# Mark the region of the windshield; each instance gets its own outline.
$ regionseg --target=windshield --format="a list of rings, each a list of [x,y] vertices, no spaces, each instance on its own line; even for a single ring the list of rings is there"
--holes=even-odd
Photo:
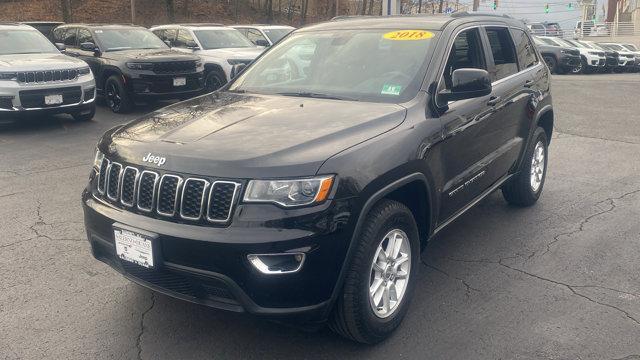
[[[637,47],[631,44],[626,44],[623,46],[629,50],[634,51],[638,51]]]
[[[226,48],[239,48],[254,47],[255,45],[237,30],[233,29],[210,29],[208,30],[195,30],[194,32],[201,45],[204,50]]]
[[[294,29],[284,28],[281,28],[277,29],[263,29],[263,31],[269,39],[271,42],[275,44],[277,42],[292,31]]]
[[[296,33],[279,43],[253,64],[231,85],[230,90],[234,91],[284,95],[334,98],[338,99],[398,103],[415,97],[423,79],[426,65],[431,56],[431,50],[438,34],[421,30],[394,31],[389,29],[361,30],[338,30]]]
[[[587,48],[588,50],[588,47],[581,43],[577,41],[571,40],[564,40],[568,43],[575,47],[580,48]]]
[[[121,29],[98,29],[94,31],[96,37],[104,49],[104,51],[112,51],[134,49],[165,49],[169,47],[154,34],[150,31],[146,29],[138,29],[125,28]]]
[[[554,39],[554,41],[562,46],[567,47],[576,47],[576,45],[570,42],[563,39]]]
[[[36,30],[4,30],[0,32],[0,55],[19,54],[59,53],[59,52],[55,46],[44,36]]]
[[[622,46],[615,44],[604,44],[602,45],[610,49],[618,51],[627,51]]]

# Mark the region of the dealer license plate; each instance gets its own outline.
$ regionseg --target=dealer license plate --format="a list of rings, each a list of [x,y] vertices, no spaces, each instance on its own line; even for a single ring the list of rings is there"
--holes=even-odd
[[[117,256],[121,259],[148,268],[154,267],[152,243],[151,239],[143,235],[130,231],[116,228],[114,231]]]
[[[61,95],[47,95],[44,97],[44,101],[46,105],[55,105],[62,104],[63,102],[63,96]]]
[[[186,84],[186,78],[183,77],[173,78],[173,85],[177,87],[180,86],[185,86]]]

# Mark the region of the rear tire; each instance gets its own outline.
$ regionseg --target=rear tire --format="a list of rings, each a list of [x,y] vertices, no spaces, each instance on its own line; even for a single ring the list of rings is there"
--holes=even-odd
[[[420,243],[417,226],[412,213],[404,204],[390,200],[382,200],[373,208],[365,218],[361,233],[357,241],[355,252],[347,271],[342,291],[333,310],[329,325],[332,330],[346,338],[363,343],[372,344],[380,342],[389,336],[400,324],[408,310],[417,278],[420,260]],[[388,255],[387,248],[397,249]]]
[[[74,119],[75,120],[81,122],[91,121],[95,115],[96,109],[95,103],[89,108],[91,109],[86,109],[83,111],[76,112],[71,114]]]
[[[132,99],[125,86],[121,76],[119,75],[112,75],[106,80],[104,94],[106,105],[115,113],[127,113],[131,111],[134,104]]]
[[[546,133],[543,128],[538,127],[535,131],[532,141],[525,154],[520,172],[510,179],[502,188],[503,196],[508,203],[515,206],[527,207],[536,203],[542,192],[546,176],[548,157],[548,141]]]

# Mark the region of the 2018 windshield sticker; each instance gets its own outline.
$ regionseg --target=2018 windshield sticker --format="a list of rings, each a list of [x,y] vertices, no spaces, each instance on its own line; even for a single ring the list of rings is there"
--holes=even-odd
[[[400,95],[403,86],[397,85],[384,84],[381,93],[383,95]]]
[[[383,38],[391,40],[401,41],[412,40],[423,40],[432,38],[435,36],[432,32],[421,30],[401,30],[397,31],[389,32],[383,35]]]

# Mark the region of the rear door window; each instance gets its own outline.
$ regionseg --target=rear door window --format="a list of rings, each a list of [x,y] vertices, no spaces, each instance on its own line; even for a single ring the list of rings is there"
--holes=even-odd
[[[538,62],[537,56],[533,45],[529,37],[523,30],[519,29],[511,29],[511,30],[516,47],[516,49],[520,70],[523,70],[535,66]]]
[[[505,78],[518,72],[518,68],[517,63],[514,45],[511,37],[508,28],[489,27],[485,29],[488,38],[495,67],[490,73],[493,81],[496,81]]]

